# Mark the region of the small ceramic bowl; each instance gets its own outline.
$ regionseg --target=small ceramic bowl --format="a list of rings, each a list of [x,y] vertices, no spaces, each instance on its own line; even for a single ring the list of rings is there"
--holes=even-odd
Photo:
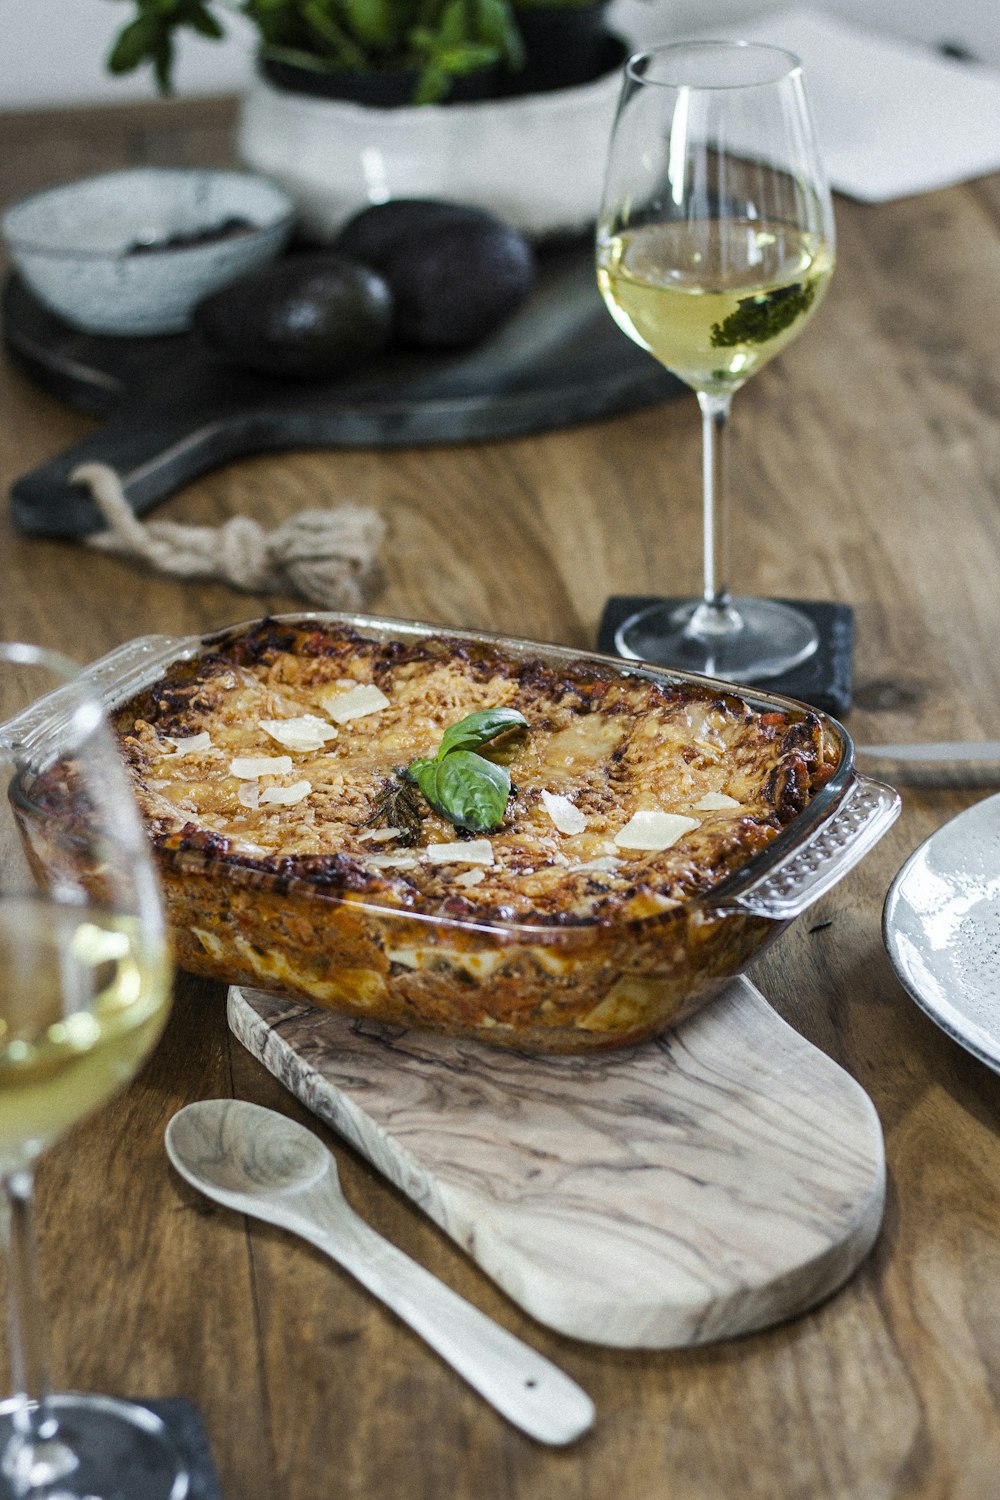
[[[221,170],[140,168],[106,174],[55,187],[21,201],[4,213],[0,227],[14,265],[32,291],[51,310],[85,332],[114,335],[149,335],[182,332],[190,326],[192,311],[198,300],[280,254],[290,236],[296,210],[287,195],[272,183],[248,173]]]

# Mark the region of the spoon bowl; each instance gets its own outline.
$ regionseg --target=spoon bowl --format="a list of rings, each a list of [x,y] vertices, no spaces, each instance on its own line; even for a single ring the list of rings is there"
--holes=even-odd
[[[316,1186],[328,1172],[337,1181],[336,1161],[314,1134],[283,1115],[243,1101],[237,1110],[231,1100],[209,1100],[182,1110],[169,1121],[165,1138],[167,1152],[175,1169],[193,1186],[216,1197],[247,1195],[260,1198],[297,1193]]]

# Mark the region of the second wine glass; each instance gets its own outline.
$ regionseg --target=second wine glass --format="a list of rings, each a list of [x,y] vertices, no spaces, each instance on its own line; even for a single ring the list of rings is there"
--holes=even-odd
[[[160,1037],[169,1009],[171,968],[164,917],[151,856],[125,770],[98,699],[68,660],[28,643],[0,642],[0,720],[0,775],[10,772],[9,784],[0,788],[0,1223],[7,1253],[10,1362],[15,1394],[0,1404],[0,1500],[184,1500],[190,1489],[189,1474],[160,1416],[145,1406],[108,1395],[50,1390],[45,1321],[38,1282],[33,1223],[33,1165],[41,1153],[132,1079]],[[107,1291],[110,1326],[115,1293],[112,1276]]]
[[[834,226],[830,195],[817,151],[800,65],[792,55],[778,48],[748,43],[706,42],[667,46],[636,55],[628,61],[614,128],[597,233],[597,272],[601,295],[621,328],[696,392],[703,417],[703,596],[677,607],[656,605],[632,615],[617,631],[616,646],[623,655],[742,682],[773,677],[806,660],[816,649],[818,633],[807,615],[775,600],[731,596],[727,568],[727,425],[733,392],[800,333],[821,301],[834,267]]]

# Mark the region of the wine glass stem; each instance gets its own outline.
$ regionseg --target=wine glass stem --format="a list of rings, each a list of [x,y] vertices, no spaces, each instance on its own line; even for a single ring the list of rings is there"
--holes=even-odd
[[[13,1486],[15,1494],[26,1496],[36,1491],[40,1482],[59,1477],[74,1465],[58,1439],[58,1425],[49,1405],[49,1377],[47,1351],[38,1276],[33,1207],[33,1176],[28,1168],[20,1168],[3,1174],[3,1224],[8,1275],[8,1323],[9,1355],[14,1389],[20,1400],[13,1418],[14,1435],[0,1458],[0,1467]]]
[[[686,633],[701,639],[722,636],[731,637],[741,629],[742,621],[731,603],[728,582],[728,424],[732,396],[698,392],[698,400],[702,415],[703,450],[702,455],[703,490],[703,596],[689,623]]]

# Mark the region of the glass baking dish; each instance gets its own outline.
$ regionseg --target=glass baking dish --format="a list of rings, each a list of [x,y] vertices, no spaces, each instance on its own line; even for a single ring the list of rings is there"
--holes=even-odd
[[[419,641],[430,637],[496,649],[511,659],[538,658],[549,666],[588,670],[727,694],[760,711],[815,716],[837,755],[832,777],[776,836],[723,882],[671,909],[615,922],[584,921],[553,925],[406,910],[355,890],[329,891],[306,879],[276,875],[198,848],[155,848],[176,961],[181,968],[219,980],[274,990],[378,1022],[431,1029],[528,1051],[574,1052],[633,1045],[660,1032],[704,1003],[867,853],[899,814],[899,798],[892,789],[857,773],[850,736],[836,720],[783,696],[591,653],[474,632],[369,616],[312,612],[272,617],[277,625],[327,625],[359,632],[375,641]],[[83,671],[111,715],[174,665],[212,651],[264,622],[250,620],[204,637],[149,636],[130,641]],[[57,876],[61,860],[72,857],[72,829],[64,808],[40,817],[14,778],[11,792],[26,847],[41,882]],[[3,742],[45,741],[57,763],[65,718],[57,699],[46,699],[0,728]]]

